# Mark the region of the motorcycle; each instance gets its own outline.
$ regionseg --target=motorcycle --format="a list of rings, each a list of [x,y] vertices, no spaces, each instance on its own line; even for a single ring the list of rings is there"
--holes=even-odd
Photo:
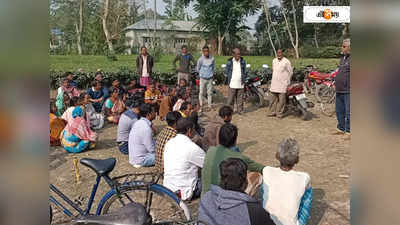
[[[255,99],[255,101],[258,107],[261,107],[265,105],[264,92],[264,91],[261,87],[262,84],[264,79],[263,77],[258,75],[259,74],[248,74],[244,84],[244,95],[243,97],[245,101],[252,100],[250,99]],[[247,63],[246,68],[250,68],[252,64],[248,64]],[[226,64],[224,64],[220,67],[225,68]]]
[[[317,87],[323,83],[323,82],[328,80],[332,77],[333,77],[337,74],[338,70],[335,70],[329,73],[322,73],[316,70],[314,66],[312,65],[308,65],[305,70],[304,87],[306,93],[314,94],[318,93],[316,91]],[[316,96],[318,100],[318,96],[316,94]]]
[[[311,115],[307,108],[311,108],[315,106],[314,105],[311,101],[309,101],[304,92],[304,88],[302,83],[295,82],[297,83],[295,83],[290,84],[287,88],[287,98],[286,102],[287,102],[286,106],[288,111],[294,111],[298,113],[304,121],[310,119]]]

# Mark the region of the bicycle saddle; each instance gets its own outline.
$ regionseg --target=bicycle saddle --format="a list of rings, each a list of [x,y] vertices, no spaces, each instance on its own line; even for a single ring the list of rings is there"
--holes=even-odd
[[[73,220],[73,223],[77,225],[84,225],[82,224],[91,225],[152,225],[152,220],[146,211],[144,206],[140,204],[136,203],[129,203],[121,208],[117,213],[108,214],[104,215],[97,216],[95,215],[91,215],[83,216]]]
[[[98,174],[96,175],[102,176],[107,174],[113,170],[115,166],[116,162],[116,160],[115,158],[111,158],[102,160],[91,159],[87,158],[82,158],[80,161],[81,164],[86,166],[90,168]]]

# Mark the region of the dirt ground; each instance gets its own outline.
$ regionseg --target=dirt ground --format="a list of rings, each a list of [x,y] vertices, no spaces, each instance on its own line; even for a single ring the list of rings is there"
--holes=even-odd
[[[318,105],[311,109],[313,117],[310,121],[304,121],[294,115],[290,115],[282,119],[266,117],[267,108],[257,108],[248,102],[245,106],[245,115],[234,115],[232,123],[238,126],[239,130],[238,145],[241,151],[259,163],[270,166],[277,166],[278,163],[274,156],[279,142],[286,137],[292,136],[300,143],[300,160],[295,169],[299,171],[304,171],[310,174],[314,191],[311,215],[308,224],[313,225],[341,225],[350,224],[350,202],[349,198],[350,174],[350,141],[341,136],[333,135],[336,125],[336,117],[327,117],[321,114]],[[135,169],[128,163],[128,156],[122,155],[118,150],[116,142],[115,143],[117,126],[109,124],[99,132],[99,140],[95,149],[79,154],[69,154],[59,146],[50,148],[49,162],[50,182],[72,199],[82,199],[83,204],[82,208],[86,208],[92,187],[95,181],[95,173],[90,169],[80,165],[81,182],[77,185],[73,168],[73,157],[82,158],[86,157],[100,159],[115,157],[117,161],[116,167],[110,176],[116,176],[134,172],[145,171],[150,169]],[[53,224],[69,224],[70,219],[60,212],[57,208],[53,207]],[[91,213],[95,213],[100,198],[110,189],[103,180],[99,187]],[[226,88],[221,88],[216,99],[220,106],[224,100],[222,95],[226,95]],[[191,213],[196,216],[198,200],[190,203]],[[202,116],[201,120],[205,121],[215,115],[217,111],[211,111]],[[157,120],[153,122],[158,130],[162,128],[165,122]],[[311,95],[310,99],[315,100]]]

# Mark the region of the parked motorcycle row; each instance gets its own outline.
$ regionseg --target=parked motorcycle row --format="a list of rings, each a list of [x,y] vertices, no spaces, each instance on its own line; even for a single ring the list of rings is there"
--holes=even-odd
[[[335,91],[335,86],[334,79],[338,71],[338,69],[329,73],[322,73],[316,70],[314,66],[310,65],[303,70],[296,70],[295,67],[291,82],[287,89],[287,102],[285,111],[289,112],[293,112],[299,116],[304,120],[309,120],[311,117],[311,113],[309,112],[309,108],[313,108],[315,104],[308,98],[306,94],[311,94],[315,95],[316,103],[320,104],[323,114],[327,116],[332,116],[334,113]],[[253,99],[258,107],[268,106],[270,102],[269,100],[270,94],[269,90],[272,78],[272,69],[267,65],[265,64],[261,66],[265,69],[255,74],[249,73],[245,83],[245,92],[244,99],[252,101]],[[247,64],[247,68],[251,68],[251,64]],[[222,65],[223,69],[226,65]]]

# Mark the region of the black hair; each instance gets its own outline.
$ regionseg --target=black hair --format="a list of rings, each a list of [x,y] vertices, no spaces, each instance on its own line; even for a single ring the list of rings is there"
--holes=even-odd
[[[190,106],[191,104],[191,103],[187,101],[183,102],[180,108],[180,110],[187,110],[189,104]]]
[[[99,83],[101,82],[95,80],[91,82],[91,86],[94,87],[96,87],[98,83]]]
[[[144,98],[143,93],[139,92],[137,92],[135,93],[127,99],[125,104],[130,108],[139,108],[141,104],[144,104]]]
[[[186,90],[184,89],[179,89],[178,93],[177,94],[178,99],[179,98],[183,98],[186,94]]]
[[[205,49],[209,50],[209,48],[206,44],[202,49],[202,50],[206,50]]]
[[[238,130],[236,126],[232,124],[228,123],[226,123],[220,128],[219,135],[219,143],[225,147],[229,148],[234,146],[238,135]]]
[[[73,97],[72,97],[70,101],[70,105],[68,106],[77,106],[79,99],[79,97],[75,96]]]
[[[139,113],[140,117],[146,117],[146,116],[154,111],[154,107],[152,105],[144,103],[145,104],[141,104],[139,107],[139,111],[140,111]]]
[[[78,101],[81,102],[83,101],[85,97],[88,93],[86,92],[82,92],[79,96],[79,97]]]
[[[181,49],[186,48],[187,49],[188,48],[187,45],[183,45],[182,44]]]
[[[145,46],[143,46],[139,49],[142,50],[143,48],[147,49],[147,47]]]
[[[247,186],[247,165],[242,159],[238,158],[228,158],[220,163],[219,167],[221,180],[220,181],[220,187],[226,190],[228,190],[240,192],[244,192]]]
[[[187,84],[187,80],[183,78],[181,78],[179,82],[183,80],[185,83],[185,87]]]
[[[62,83],[67,82],[69,83],[70,81],[66,78],[65,77],[62,81]]]
[[[73,74],[73,73],[69,71],[68,71],[64,73],[64,77],[66,77],[70,74],[74,75]]]
[[[95,76],[100,75],[102,75],[101,71],[97,71],[95,74]]]
[[[175,111],[171,112],[168,112],[165,119],[166,119],[166,121],[168,125],[168,126],[172,126],[177,123],[178,120],[182,118],[182,116],[179,112]]]
[[[188,118],[182,118],[178,120],[177,124],[177,128],[176,128],[178,133],[181,134],[185,134],[187,133],[189,129],[194,129],[194,124],[192,120]]]
[[[111,94],[114,93],[118,93],[119,95],[119,89],[115,88],[113,90],[112,88]]]
[[[219,116],[222,118],[229,116],[232,116],[233,112],[233,110],[231,106],[224,105],[226,106],[222,106],[219,110]]]

